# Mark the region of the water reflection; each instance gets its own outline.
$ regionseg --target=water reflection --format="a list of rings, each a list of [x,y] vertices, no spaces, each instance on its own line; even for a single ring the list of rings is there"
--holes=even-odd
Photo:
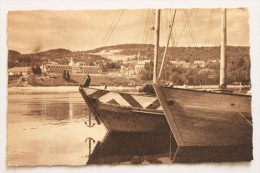
[[[65,92],[55,93],[49,93],[35,94],[31,93],[25,94],[18,94],[12,93],[8,95],[8,113],[7,117],[8,123],[8,135],[7,140],[8,146],[7,153],[8,165],[26,165],[30,166],[35,165],[85,165],[86,161],[86,154],[88,151],[85,141],[86,136],[93,136],[93,139],[97,141],[102,139],[106,133],[106,129],[102,125],[93,127],[91,129],[86,126],[84,122],[89,120],[89,111],[84,101],[79,93],[69,93]],[[90,120],[95,121],[92,116]]]
[[[174,139],[170,132],[168,133],[120,133],[115,132],[111,133],[107,133],[102,142],[98,141],[92,153],[89,157],[87,164],[148,164],[169,163],[173,158],[174,153],[177,147],[176,142],[172,139]],[[89,148],[89,152],[93,149]]]
[[[37,165],[69,165],[104,164],[136,164],[159,163],[169,163],[169,159],[173,157],[176,146],[172,136],[170,141],[170,133],[165,134],[147,133],[107,133],[103,125],[93,125],[95,121],[94,117],[90,117],[89,110],[81,96],[80,93],[66,93],[68,92],[51,93],[34,94],[32,93],[24,94],[9,94],[8,99],[8,136],[7,141],[8,148],[7,153],[8,165],[28,166]],[[90,119],[92,128],[89,128]]]
[[[9,95],[9,115],[8,117],[10,121],[19,110],[19,116],[23,115],[24,116],[28,116],[38,121],[41,120],[50,120],[61,121],[75,119],[79,119],[83,117],[85,118],[89,115],[89,111],[87,106],[77,93],[59,93],[54,95],[52,94],[46,94],[36,95],[32,94],[26,95]],[[20,102],[16,100],[23,100]],[[73,96],[76,95],[77,97]]]

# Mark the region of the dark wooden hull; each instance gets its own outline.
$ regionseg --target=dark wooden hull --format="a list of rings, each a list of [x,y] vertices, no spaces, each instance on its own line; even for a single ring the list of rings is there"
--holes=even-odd
[[[172,88],[162,87],[163,91],[167,94],[167,98],[170,99],[174,99],[179,102],[184,106],[196,109],[196,108],[201,109],[205,108],[206,109],[210,109],[220,111],[238,111],[242,113],[244,113],[251,116],[251,95],[239,94],[225,93],[221,93],[205,91],[194,90],[188,89]]]
[[[93,95],[93,89],[87,88],[84,89],[80,88],[80,91],[88,106],[92,112],[98,122],[100,121],[104,124],[108,131],[113,132],[136,132],[165,131],[169,131],[169,127],[163,112],[160,108],[159,102],[155,96],[151,97],[143,96],[134,96],[130,94],[121,93],[115,92],[111,92],[104,90],[96,90]],[[146,104],[138,103],[139,99],[145,100]],[[108,95],[108,97],[104,99],[104,95]],[[92,90],[92,91],[88,93],[88,90]],[[105,99],[109,101],[104,102]],[[116,100],[115,97],[119,97]],[[125,105],[129,103],[129,106]],[[134,104],[136,106],[130,106]],[[122,105],[119,104],[126,104]],[[123,95],[123,97],[120,96]],[[135,98],[135,100],[132,99]]]
[[[111,105],[107,105],[100,103],[97,105],[95,105],[97,111],[99,115],[99,117],[107,129],[109,131],[130,132],[137,132],[158,131],[169,131],[169,127],[165,117],[163,113],[158,111],[142,110],[142,111],[134,109],[135,108],[127,108],[115,106],[113,108]]]
[[[178,146],[178,149],[173,162],[183,162],[187,163],[194,162],[220,162],[249,161],[253,160],[252,147],[252,134],[253,130],[251,114],[251,95],[242,95],[210,92],[198,91],[174,88],[167,88],[155,86],[156,93],[159,98],[164,111],[165,115]]]
[[[163,111],[158,100],[155,96],[136,96],[129,94],[104,90],[100,90],[89,88],[80,88],[80,92],[94,115],[97,121],[102,121],[108,131],[130,132],[151,131],[165,131],[169,130],[169,126]],[[218,93],[174,88],[163,88],[165,94],[167,92],[167,98],[169,103],[173,101],[179,104],[181,109],[185,111],[187,115],[191,116],[190,119],[186,119],[187,122],[192,121],[192,117],[202,116],[201,117],[202,122],[207,121],[208,117],[213,117],[216,121],[227,118],[228,114],[233,112],[240,113],[251,123],[251,96]],[[221,111],[228,112],[230,113],[221,113]]]

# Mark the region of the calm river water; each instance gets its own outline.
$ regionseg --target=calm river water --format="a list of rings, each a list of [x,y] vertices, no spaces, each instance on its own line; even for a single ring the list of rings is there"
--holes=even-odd
[[[43,92],[33,92],[29,90],[21,92],[9,92],[8,101],[8,149],[7,155],[8,159],[8,165],[15,165],[19,166],[24,165],[75,165],[98,164],[128,164],[169,163],[169,155],[170,135],[152,134],[132,134],[108,133],[103,125],[96,125],[91,128],[87,127],[85,123],[89,118],[89,111],[87,106],[78,91],[51,92],[47,90]],[[93,118],[92,123],[96,123]]]

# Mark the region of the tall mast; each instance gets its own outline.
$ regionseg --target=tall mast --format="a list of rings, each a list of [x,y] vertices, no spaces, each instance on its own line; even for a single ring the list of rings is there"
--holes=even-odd
[[[155,18],[155,40],[154,55],[154,62],[153,77],[153,82],[154,84],[157,83],[157,71],[158,55],[159,39],[160,22],[160,9],[156,9]]]
[[[221,9],[222,18],[221,25],[221,51],[220,56],[221,54],[220,61],[220,82],[219,84],[221,88],[226,88],[226,45],[227,41],[226,36],[226,9],[224,8],[225,9]]]

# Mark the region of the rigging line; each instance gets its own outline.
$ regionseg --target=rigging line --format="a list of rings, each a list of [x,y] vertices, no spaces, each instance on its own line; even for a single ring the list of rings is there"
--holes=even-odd
[[[144,30],[142,42],[144,43],[145,41],[145,37],[147,32],[147,28],[149,16],[149,12],[150,8],[149,10],[148,8],[145,22],[145,29]]]
[[[186,28],[187,24],[187,20],[185,25],[185,19],[183,14],[183,10],[182,9],[181,18],[183,20],[181,20],[184,27],[184,33],[186,36],[187,43],[189,47],[190,47],[192,43],[191,39],[188,34],[187,27]]]
[[[149,26],[152,26],[152,23],[154,23],[153,20],[154,16],[153,18],[154,13],[152,10],[150,15],[149,22]],[[151,34],[153,33],[152,29],[149,29],[149,32],[147,34],[146,40],[147,39],[146,41],[148,42],[150,37],[150,44],[151,42]],[[149,38],[148,39],[148,37],[149,37]]]
[[[247,36],[248,42],[249,40],[249,29],[248,16],[247,12],[244,8],[242,10],[242,14],[244,22],[244,25]]]
[[[187,23],[187,21],[181,32],[177,40],[177,43],[179,41],[180,37],[181,37],[185,27]],[[189,13],[188,19],[189,19],[193,11],[193,10],[192,8],[190,15]]]
[[[254,125],[241,113],[238,109],[238,113],[251,125],[252,126]]]
[[[158,80],[159,80],[162,74],[162,69],[163,71],[164,64],[166,57],[166,55],[169,43],[171,36],[173,25],[175,19],[176,11],[175,9],[175,12],[172,18],[172,20],[170,30],[169,35],[167,39],[167,42],[163,56],[163,58],[161,63],[160,72],[159,70]]]
[[[203,47],[205,46],[205,48],[208,47],[206,40],[208,39],[209,35],[209,28],[210,24],[212,21],[212,14],[214,9],[211,9],[210,13],[209,20],[207,28],[205,37],[204,42],[204,46]],[[202,59],[206,59],[205,49],[203,48],[202,51]],[[200,73],[197,75],[201,77],[202,73]]]
[[[182,11],[180,14],[180,21],[183,27],[183,30],[181,30],[185,32],[183,32],[185,36],[184,37],[186,36],[187,37],[186,34],[185,30],[186,32],[185,28],[185,24],[184,26]],[[188,42],[187,38],[185,39],[187,46],[189,42]],[[184,43],[184,38],[183,41]]]
[[[108,32],[106,34],[102,43],[102,46],[104,46],[105,41],[108,35],[109,34],[114,23],[116,18],[117,18],[119,10],[117,10],[112,22],[109,27]]]
[[[215,37],[212,37],[213,40],[212,43],[217,43],[221,41],[220,40],[219,34],[215,34]],[[216,10],[214,10],[212,22],[212,28],[216,22],[216,19],[214,19],[214,15],[216,14]],[[213,45],[214,45],[215,44],[213,44]]]
[[[213,29],[212,29],[214,25],[215,20],[214,19],[215,14],[216,12],[217,11],[213,10],[213,14],[212,18],[211,31],[213,36]],[[220,38],[218,33],[217,35],[216,33],[215,40],[214,37],[210,37],[213,39],[210,40],[212,43],[213,45],[213,43],[218,41],[218,38]],[[211,41],[211,40],[212,40],[213,41]]]
[[[179,146],[178,145],[172,160],[171,163],[175,163],[176,162],[176,158],[179,150]]]
[[[178,46],[177,37],[177,29],[176,24],[177,26],[176,21],[173,26],[174,34],[174,36],[172,33],[172,44],[173,48],[174,46]],[[177,11],[176,12],[177,14]]]
[[[188,23],[189,29],[190,27],[190,32],[194,42],[196,48],[197,47],[198,47],[197,43],[196,39],[197,40],[194,33],[191,23],[192,22],[188,19],[186,20],[190,21]],[[186,9],[185,12],[186,18],[188,17],[188,13]]]
[[[185,28],[186,39],[187,38],[188,38],[190,45],[189,43],[189,47],[191,47],[193,43],[192,44],[192,39],[189,34],[189,33],[187,25],[188,27],[188,21],[187,21],[185,19],[184,13],[184,9],[183,8],[182,14],[183,26],[185,22],[185,20],[187,22],[187,24]]]
[[[209,27],[208,39],[207,42],[208,40],[207,45],[209,46],[212,41],[213,40],[214,40],[211,36],[212,34],[213,20],[215,12],[213,8],[212,12],[211,21]]]
[[[112,28],[109,34],[108,35],[108,36],[104,44],[104,47],[110,38],[112,34],[120,19],[124,11],[124,9],[121,13],[121,14],[116,20],[116,22]]]
[[[185,14],[185,8],[182,13],[183,17],[183,21],[186,21],[187,23],[186,28],[186,32],[188,37],[190,41],[190,46],[191,48],[193,44],[194,46],[194,41],[190,32],[189,24],[189,20],[187,18]]]
[[[114,27],[113,27],[111,32],[109,36],[106,41],[104,46],[105,46],[107,42],[110,38],[113,32],[117,25],[123,14],[125,10],[125,8],[121,13],[121,14],[115,24]]]
[[[147,33],[149,29],[149,25],[150,15],[150,9],[148,9],[145,23],[145,28],[143,42],[145,42]]]
[[[169,164],[171,164],[171,155],[172,151],[171,144],[172,146],[171,141],[171,130],[169,130],[170,135],[170,139],[169,144],[170,142],[169,146],[170,144],[169,149]]]
[[[214,42],[215,38],[212,37],[212,29],[213,25],[214,21],[213,23],[215,11],[216,10],[212,9],[210,17],[210,19],[207,31],[209,31],[207,33],[207,37],[206,44],[209,48],[210,44],[210,43]]]
[[[213,44],[215,42],[216,43],[220,43],[221,42],[220,39],[219,34],[215,34],[215,39],[214,37]],[[215,23],[216,23],[216,18],[214,21],[214,15],[217,13],[215,9],[214,11],[213,16],[213,25]],[[228,40],[227,39],[227,41],[228,41]],[[215,24],[215,25],[216,25],[216,24]]]
[[[208,30],[209,28],[208,33],[207,46],[209,46],[212,39],[211,34],[212,36],[212,30],[213,22],[214,10],[212,10],[212,12],[209,26]]]
[[[174,22],[173,26],[174,34],[172,34],[172,46],[174,46],[175,44],[175,41],[177,37],[176,29],[175,24]],[[177,14],[177,10],[176,8],[176,12]],[[177,46],[177,43],[176,45]]]
[[[146,19],[145,30],[143,39],[143,43],[146,44],[147,40],[147,36],[149,32],[150,27],[149,29],[150,17],[150,9],[148,9],[147,18]]]
[[[171,35],[170,44],[171,45],[173,46],[173,38],[176,31],[173,31],[175,32]],[[170,16],[172,16],[172,9],[170,9]],[[174,25],[173,26],[174,28]]]
[[[208,24],[205,37],[204,41],[205,47],[209,47],[209,40],[212,26],[213,20],[214,9],[211,9],[210,13],[209,18]],[[203,55],[202,53],[203,59],[206,59],[206,56],[205,51],[206,50],[202,49],[203,51]]]
[[[150,30],[149,26],[150,24],[150,18],[152,11],[153,10],[148,9],[148,11],[146,21],[146,26],[144,27],[146,27],[143,39],[143,44],[147,45],[145,44],[147,44],[147,38],[149,34]],[[146,46],[144,46],[143,49],[145,53]],[[149,50],[149,46],[148,49]],[[149,51],[148,52],[149,55]]]
[[[153,33],[152,28],[154,24],[153,19],[154,19],[153,15],[154,17],[154,13],[152,9],[149,16],[148,25],[148,32],[147,33],[145,42],[148,44],[150,42],[151,42],[151,34]],[[150,41],[149,40],[150,38]]]
[[[188,23],[187,27],[188,25],[187,29],[189,32],[193,45],[193,46],[197,47],[196,40],[194,36],[192,28],[189,20],[188,19]],[[185,13],[184,14],[187,18],[187,14]],[[185,9],[184,13],[186,11]]]
[[[196,43],[194,37],[193,39],[191,24],[190,26],[190,22],[187,18],[188,23],[187,26],[187,30],[189,34],[192,41],[192,44],[196,46]],[[187,17],[186,10],[184,10],[183,13],[184,13],[184,17],[188,18]]]
[[[166,21],[165,22],[166,26],[165,24],[165,40],[167,40],[167,35],[170,21],[169,20],[169,11],[167,11],[167,8],[165,12],[166,17]]]
[[[208,46],[209,40],[210,31],[210,27],[212,22],[212,18],[213,10],[215,9],[211,9],[210,13],[209,20],[207,28],[205,37],[204,41],[206,46]]]
[[[175,21],[172,26],[172,30],[174,31],[171,35],[170,39],[172,47],[173,45],[174,47],[174,44],[176,36],[176,30],[175,25],[176,21]],[[170,13],[171,11],[170,16],[174,16],[173,15],[175,12],[175,16],[177,13],[177,9],[174,10],[174,12],[173,11],[171,8]],[[166,62],[170,62],[169,61],[170,56],[168,56],[166,60]],[[176,18],[176,16],[174,17]],[[173,54],[172,55],[173,57]]]
[[[151,47],[153,47],[152,43],[151,45],[152,39],[152,34],[153,32],[150,28],[149,32],[150,31],[148,36],[150,36],[149,45],[148,54],[148,58],[151,52]],[[153,16],[155,13],[155,9],[154,12],[152,10],[150,18],[150,23],[149,23],[151,26],[151,22],[152,24],[154,17]],[[151,55],[151,61],[153,57]],[[148,40],[148,37],[147,38]]]

